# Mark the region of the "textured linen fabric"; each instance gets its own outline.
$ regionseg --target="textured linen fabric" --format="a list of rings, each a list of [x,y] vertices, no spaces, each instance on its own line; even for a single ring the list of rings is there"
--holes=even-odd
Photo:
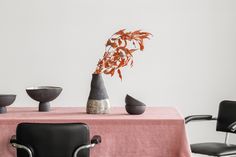
[[[54,108],[49,112],[38,112],[36,108],[12,108],[14,107],[8,109],[8,113],[4,114],[0,114],[0,157],[15,157],[16,151],[9,143],[11,136],[15,134],[16,127],[18,123],[25,122],[57,123],[82,122],[88,124],[90,129],[90,136],[96,135],[101,135],[102,139],[102,143],[90,150],[91,157],[190,157],[191,155],[185,128],[184,119],[175,108],[169,107],[148,107],[143,115],[130,115],[126,113],[125,108],[117,107],[113,107],[109,114],[96,115],[92,114],[86,114],[86,108]]]

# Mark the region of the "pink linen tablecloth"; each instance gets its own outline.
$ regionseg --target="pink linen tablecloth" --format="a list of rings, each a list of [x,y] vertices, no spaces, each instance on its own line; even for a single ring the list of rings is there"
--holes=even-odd
[[[157,107],[147,108],[145,113],[141,115],[128,115],[124,108],[112,108],[110,114],[98,115],[85,114],[85,108],[52,108],[52,112],[37,112],[37,108],[12,108],[14,107],[8,109],[8,113],[4,114],[0,114],[0,157],[15,157],[15,150],[9,143],[10,137],[15,134],[15,130],[18,123],[24,122],[59,123],[82,122],[88,124],[90,129],[90,136],[96,135],[101,135],[102,139],[102,143],[91,150],[91,157],[190,157],[191,155],[185,129],[184,120],[175,108],[167,107]]]

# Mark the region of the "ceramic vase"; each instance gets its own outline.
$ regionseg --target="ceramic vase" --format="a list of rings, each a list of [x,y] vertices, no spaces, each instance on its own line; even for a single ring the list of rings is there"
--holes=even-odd
[[[104,114],[109,113],[110,107],[109,99],[104,83],[102,76],[102,74],[93,74],[92,77],[90,93],[88,98],[86,112],[89,114]]]

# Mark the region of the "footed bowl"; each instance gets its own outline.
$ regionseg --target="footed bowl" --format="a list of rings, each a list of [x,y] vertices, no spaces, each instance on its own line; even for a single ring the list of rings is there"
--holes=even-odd
[[[34,87],[26,88],[26,91],[29,96],[34,100],[38,101],[39,103],[39,111],[42,112],[46,112],[50,110],[50,101],[52,101],[58,97],[62,91],[62,89],[61,87],[47,86],[37,86],[39,87]]]

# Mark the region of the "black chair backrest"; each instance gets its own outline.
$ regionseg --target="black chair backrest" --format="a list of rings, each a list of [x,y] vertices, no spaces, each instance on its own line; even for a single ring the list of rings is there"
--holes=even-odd
[[[90,143],[89,130],[88,125],[81,123],[57,123],[53,124],[41,123],[21,123],[17,125],[16,138],[18,143],[29,147],[33,152],[33,157],[73,157],[73,154],[77,147],[88,144]],[[29,157],[26,151],[21,149],[17,149],[17,157]],[[89,157],[89,149],[85,149],[78,153],[78,157]]]
[[[231,101],[225,100],[220,103],[219,108],[217,120],[217,125],[216,130],[219,131],[227,132],[231,132],[228,128],[228,126],[232,123],[236,121],[236,101]]]

